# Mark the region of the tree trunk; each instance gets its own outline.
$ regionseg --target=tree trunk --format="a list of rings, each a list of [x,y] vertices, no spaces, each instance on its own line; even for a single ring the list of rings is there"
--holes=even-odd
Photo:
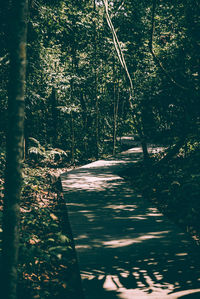
[[[9,22],[8,26],[9,32],[9,39],[8,43],[10,58],[10,63],[8,107],[8,118],[7,149],[7,155],[5,179],[5,195],[3,215],[3,239],[2,254],[3,284],[1,290],[4,299],[16,299],[17,273],[18,252],[19,244],[19,206],[21,194],[22,176],[23,141],[24,119],[24,105],[25,83],[26,61],[26,48],[27,22],[28,0],[20,0],[18,1],[13,1],[11,12],[11,16],[8,17]]]
[[[58,123],[58,111],[56,107],[57,107],[57,100],[56,91],[55,87],[52,88],[51,101],[51,111],[52,121],[51,125],[52,133],[51,131],[52,143],[54,147],[55,147],[59,146],[57,145],[58,139],[58,129],[57,131]]]
[[[114,104],[113,119],[113,155],[115,155],[116,151],[116,145],[117,133],[118,117],[119,98],[119,93],[118,86],[115,86],[115,82],[114,85],[114,89],[113,93],[114,91],[113,98],[114,96],[114,101],[113,106]]]
[[[147,144],[145,139],[144,138],[141,142],[143,153],[144,163],[148,163],[150,159],[149,155],[148,150]]]
[[[81,90],[80,97],[80,101],[82,113],[82,117],[83,125],[82,124],[83,130],[83,145],[84,153],[84,157],[88,157],[88,135],[87,118],[87,108],[83,90]]]
[[[95,98],[96,103],[95,107],[96,111],[95,128],[95,156],[97,160],[99,157],[99,104],[97,94],[97,89],[95,88],[96,97],[95,95],[96,100]]]
[[[97,65],[97,42],[96,38],[97,32],[96,27],[96,23],[94,20],[94,55],[95,59],[94,64],[94,90],[95,108],[95,158],[98,159],[99,157],[99,108],[98,91],[98,82]],[[95,5],[95,2],[94,3]],[[95,9],[95,6],[94,7]]]
[[[74,161],[75,146],[75,141],[74,126],[74,121],[73,112],[70,113],[71,125],[71,161],[73,165],[74,163],[75,159]]]

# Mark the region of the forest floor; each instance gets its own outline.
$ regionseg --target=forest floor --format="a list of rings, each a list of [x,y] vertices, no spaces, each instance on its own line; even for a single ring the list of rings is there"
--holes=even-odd
[[[66,298],[73,298],[73,293],[76,288],[74,284],[77,280],[76,275],[79,275],[77,269],[76,257],[74,249],[67,217],[66,207],[61,190],[60,182],[58,178],[61,173],[71,169],[72,168],[61,168],[43,167],[36,165],[32,165],[24,164],[24,181],[21,205],[20,206],[21,217],[20,238],[19,263],[18,274],[19,279],[18,288],[18,299],[55,298],[59,299]],[[3,186],[4,182],[2,168],[0,174],[0,218],[2,218],[3,202]]]
[[[21,206],[21,228],[18,275],[19,274],[18,299],[31,299],[44,298],[53,299],[72,298],[77,286],[78,275],[76,257],[68,221],[66,207],[58,178],[60,174],[72,168],[63,168],[58,165],[53,167],[30,164],[24,164],[24,182]],[[170,164],[158,169],[146,169],[142,163],[137,163],[135,167],[128,170],[123,175],[139,193],[150,200],[167,216],[190,233],[199,246],[200,242],[200,203],[199,199],[200,191],[200,176],[199,172],[200,160],[200,155],[199,151],[195,151],[187,157],[177,157]],[[0,183],[0,223],[1,223],[3,204],[3,162],[5,158],[1,152]],[[0,227],[0,235],[2,230]]]

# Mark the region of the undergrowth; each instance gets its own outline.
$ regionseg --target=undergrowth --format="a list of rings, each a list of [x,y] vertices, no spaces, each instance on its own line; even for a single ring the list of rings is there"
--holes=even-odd
[[[61,188],[61,183],[59,179],[60,174],[74,167],[75,163],[79,165],[84,161],[76,161],[70,162],[70,153],[57,148],[54,149],[49,146],[44,147],[34,138],[29,138],[29,148],[23,164],[23,183],[20,207],[21,218],[20,221],[20,242],[19,255],[18,278],[18,285],[17,290],[19,299],[76,299],[82,297],[81,291],[80,278],[73,241],[67,216],[67,212]],[[0,235],[2,232],[2,216],[3,210],[4,188],[5,154],[5,150],[0,149]],[[87,159],[87,163],[95,159]]]
[[[24,164],[23,175],[23,185],[22,196],[20,206],[21,217],[20,226],[20,242],[19,255],[18,278],[18,299],[51,299],[55,298],[60,299],[75,299],[79,298],[80,286],[80,279],[77,267],[76,257],[67,216],[66,206],[60,186],[59,175],[67,169],[47,167],[42,167],[29,161],[29,164]],[[0,173],[0,181],[1,185],[0,192],[0,215],[2,219],[3,203],[3,186],[4,182],[3,175],[5,157],[3,154],[1,158],[2,161]]]
[[[134,167],[130,168],[123,176],[130,181],[132,186],[147,199],[152,201],[159,209],[162,212],[173,221],[189,232],[198,245],[200,242],[200,221],[199,223],[200,215],[200,175],[199,171],[200,167],[200,148],[199,144],[192,146],[188,143],[188,150],[185,154],[185,149],[181,149],[178,155],[171,160],[169,164],[162,164],[162,168],[156,162],[161,154],[157,154],[152,158],[152,162],[148,168],[141,162],[137,163]]]

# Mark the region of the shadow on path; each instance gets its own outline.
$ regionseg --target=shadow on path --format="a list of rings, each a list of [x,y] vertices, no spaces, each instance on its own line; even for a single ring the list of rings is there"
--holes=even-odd
[[[200,274],[199,253],[198,249],[188,235],[184,233],[147,202],[137,195],[124,180],[117,175],[120,170],[139,159],[141,154],[136,151],[134,160],[132,154],[128,158],[125,153],[115,160],[98,161],[72,171],[62,176],[62,183],[69,213],[69,217],[76,246],[83,285],[87,299],[122,298],[126,299],[139,298],[200,298]]]

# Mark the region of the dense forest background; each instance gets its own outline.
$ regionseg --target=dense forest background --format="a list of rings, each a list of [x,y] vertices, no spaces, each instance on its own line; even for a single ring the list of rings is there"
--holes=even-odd
[[[196,236],[200,226],[190,221],[199,217],[199,175],[197,169],[199,162],[199,129],[200,117],[199,112],[200,84],[200,5],[198,0],[165,0],[140,1],[132,0],[101,1],[84,0],[80,1],[30,0],[28,4],[26,60],[26,88],[24,100],[24,132],[23,163],[24,175],[22,189],[23,203],[34,194],[36,198],[41,190],[48,198],[47,184],[52,184],[52,171],[44,172],[45,167],[68,167],[88,162],[120,151],[120,137],[129,135],[142,144],[144,155],[145,167],[140,166],[143,172],[136,183],[147,197],[158,198],[162,192],[161,208],[167,208],[168,214],[176,214],[176,207],[184,200],[185,212],[181,216],[181,220],[188,214],[188,221],[185,225]],[[0,121],[1,203],[3,204],[4,169],[6,157],[6,138],[8,131],[8,120],[15,126],[15,118],[10,117],[8,101],[12,88],[10,74],[15,62],[11,54],[15,48],[15,32],[11,15],[13,1],[0,1]],[[157,155],[150,163],[147,148],[148,142],[165,145],[167,149],[164,155]],[[144,173],[148,173],[150,169],[154,169],[151,183],[156,185],[148,186]],[[24,271],[22,266],[19,271],[24,279],[35,282],[30,273]],[[37,246],[37,238],[23,236],[22,241]],[[7,138],[7,149],[12,146],[11,139]],[[26,230],[29,221],[22,216]],[[192,197],[192,206],[188,206],[188,196]],[[48,179],[41,188],[37,186],[42,183],[44,178]],[[49,221],[56,220],[50,211]],[[39,254],[34,252],[30,260]],[[22,256],[27,256],[24,248]],[[27,264],[21,256],[22,264]],[[136,175],[134,171],[127,176]],[[155,196],[155,190],[160,191]],[[179,159],[172,162],[172,158]]]
[[[25,107],[26,111],[25,128],[26,154],[30,146],[30,137],[37,139],[42,145],[63,149],[71,160],[92,157],[97,157],[105,150],[105,140],[128,133],[135,134],[137,130],[135,123],[139,126],[147,140],[174,143],[176,138],[192,136],[197,136],[199,93],[199,42],[198,38],[199,26],[199,1],[155,1],[151,2],[147,1],[115,1],[110,3],[109,12],[123,52],[133,85],[133,92],[130,100],[130,84],[125,70],[119,60],[113,41],[113,35],[107,23],[102,1],[30,1],[29,6],[28,38],[27,45],[27,73]],[[1,111],[0,130],[2,147],[5,142],[5,138],[9,60],[6,47],[6,34],[1,25]]]

